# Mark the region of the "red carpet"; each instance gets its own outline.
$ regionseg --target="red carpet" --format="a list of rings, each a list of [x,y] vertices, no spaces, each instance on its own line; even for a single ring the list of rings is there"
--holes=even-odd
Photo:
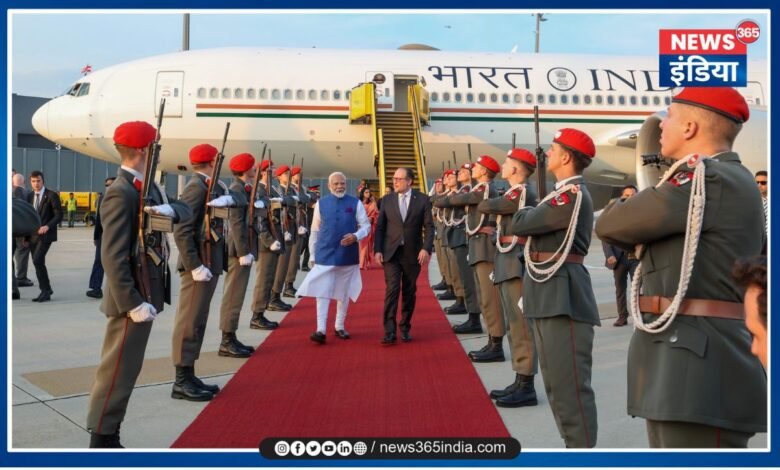
[[[413,342],[386,346],[379,344],[384,332],[381,319],[385,285],[382,269],[374,269],[363,273],[363,291],[357,303],[350,305],[346,326],[353,339],[342,340],[334,336],[335,302],[331,303],[326,345],[318,345],[308,339],[316,327],[315,300],[308,298],[301,300],[225,387],[172,445],[178,448],[254,448],[266,437],[510,437],[508,432],[438,304],[428,283],[427,269],[419,276],[417,306],[412,322]]]

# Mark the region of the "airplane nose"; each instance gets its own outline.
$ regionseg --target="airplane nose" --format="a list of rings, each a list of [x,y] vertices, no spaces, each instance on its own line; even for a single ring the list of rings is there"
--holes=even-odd
[[[42,136],[51,140],[49,133],[48,118],[49,111],[49,107],[48,103],[42,106],[33,114],[32,121],[33,128]]]

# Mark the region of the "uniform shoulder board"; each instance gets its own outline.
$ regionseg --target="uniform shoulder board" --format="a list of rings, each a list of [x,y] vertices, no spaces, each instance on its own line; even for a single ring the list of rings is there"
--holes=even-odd
[[[565,205],[571,202],[571,198],[569,194],[567,193],[563,193],[556,197],[551,199],[550,202],[552,206],[556,207]]]
[[[514,190],[508,192],[504,194],[504,197],[510,200],[514,200],[518,198],[522,192],[518,189],[514,189]]]
[[[695,173],[687,171],[679,172],[669,179],[669,183],[679,187],[686,184],[691,182],[694,174]]]

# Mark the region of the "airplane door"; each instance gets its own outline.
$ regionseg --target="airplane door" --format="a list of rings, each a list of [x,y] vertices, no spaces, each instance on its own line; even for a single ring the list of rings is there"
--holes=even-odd
[[[165,106],[164,117],[182,117],[183,86],[184,72],[175,72],[167,71],[165,72],[158,72],[157,77],[154,106],[155,118],[159,110],[159,105],[162,98],[166,99]]]
[[[395,92],[394,87],[394,75],[392,72],[376,71],[366,72],[366,82],[373,82],[376,87],[377,110],[389,111],[393,110]]]

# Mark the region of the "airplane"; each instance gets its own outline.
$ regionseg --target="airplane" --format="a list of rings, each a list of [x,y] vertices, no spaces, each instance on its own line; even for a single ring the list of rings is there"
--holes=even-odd
[[[642,188],[654,183],[663,169],[643,162],[642,155],[659,153],[659,123],[672,97],[671,89],[659,87],[658,57],[456,52],[444,52],[419,44],[392,50],[347,50],[264,48],[224,48],[187,51],[141,59],[97,70],[79,79],[62,95],[46,103],[33,115],[33,126],[41,135],[69,149],[116,164],[120,160],[111,140],[116,125],[129,120],[155,121],[160,98],[166,98],[159,170],[176,173],[188,171],[188,150],[197,143],[221,141],[226,121],[232,124],[226,154],[252,152],[257,156],[267,142],[276,164],[288,163],[294,154],[305,157],[306,178],[323,177],[339,169],[350,178],[375,178],[372,126],[353,124],[349,118],[352,88],[363,83],[374,83],[377,109],[384,111],[408,111],[408,85],[421,84],[428,93],[429,124],[422,129],[427,175],[435,177],[446,167],[464,163],[485,153],[501,160],[511,145],[514,133],[516,147],[536,148],[532,107],[539,106],[539,142],[546,148],[559,128],[575,127],[589,134],[597,145],[597,156],[585,174],[596,208],[604,206],[624,185],[638,182]],[[748,86],[740,90],[751,105],[751,118],[737,140],[735,149],[752,172],[768,167],[767,80],[765,61],[748,62]]]

